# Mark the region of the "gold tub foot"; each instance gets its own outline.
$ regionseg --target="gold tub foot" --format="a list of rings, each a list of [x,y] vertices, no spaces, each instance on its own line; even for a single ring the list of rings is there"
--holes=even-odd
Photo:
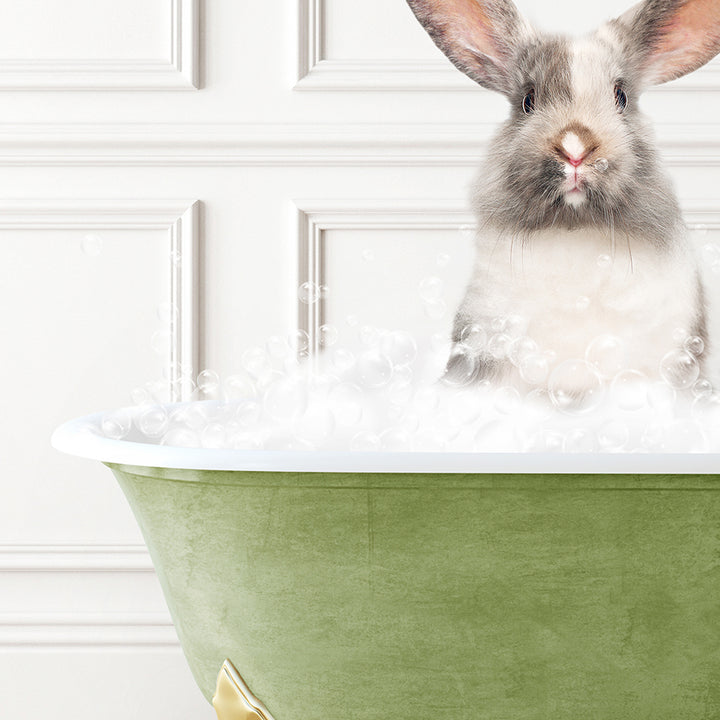
[[[230,661],[226,659],[218,676],[216,690],[212,703],[216,711],[219,720],[273,720],[267,709],[251,692],[244,681]]]

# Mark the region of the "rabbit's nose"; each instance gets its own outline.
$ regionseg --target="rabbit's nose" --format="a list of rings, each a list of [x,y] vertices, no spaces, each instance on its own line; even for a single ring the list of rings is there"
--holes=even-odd
[[[599,147],[598,146],[592,133],[587,127],[579,125],[566,127],[560,134],[555,149],[561,157],[564,160],[574,167],[580,166],[587,156]]]
[[[586,153],[579,157],[575,157],[569,154],[564,154],[567,161],[572,165],[576,167],[580,165],[586,156]]]

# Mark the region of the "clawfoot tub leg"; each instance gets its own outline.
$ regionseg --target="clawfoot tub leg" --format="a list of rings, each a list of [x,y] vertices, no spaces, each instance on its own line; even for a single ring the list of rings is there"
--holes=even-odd
[[[216,691],[212,701],[219,720],[274,720],[268,711],[260,701],[254,696],[230,661],[226,659],[218,675]]]

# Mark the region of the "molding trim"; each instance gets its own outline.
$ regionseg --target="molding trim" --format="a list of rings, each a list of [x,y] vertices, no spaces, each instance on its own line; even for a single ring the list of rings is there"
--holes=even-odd
[[[117,572],[155,572],[145,544],[98,545],[92,544],[53,545],[43,544],[2,544],[0,548],[0,573],[29,572],[51,573],[56,572],[98,572],[102,573]]]
[[[295,89],[305,91],[478,91],[478,85],[464,75],[439,53],[436,59],[411,59],[399,60],[377,59],[346,60],[326,58],[325,0],[298,0],[298,71]],[[654,93],[671,93],[687,91],[717,91],[720,86],[720,60],[716,59],[707,66],[686,77],[650,91]]]
[[[58,545],[30,544],[1,544],[0,549],[0,581],[10,592],[3,604],[38,605],[35,601],[26,603],[23,599],[31,593],[37,597],[37,588],[59,582],[65,589],[56,599],[45,594],[41,610],[0,611],[0,649],[36,651],[44,649],[62,650],[74,648],[96,649],[109,648],[153,648],[180,645],[168,612],[128,612],[123,605],[139,590],[154,600],[157,591],[154,571],[148,551],[143,544],[96,545],[88,544]],[[73,610],[77,597],[89,592],[95,597],[107,598],[101,611]],[[121,600],[115,601],[117,588],[130,585],[135,589],[135,593],[120,592]],[[77,591],[67,591],[75,582]]]
[[[462,227],[474,222],[473,216],[467,207],[457,202],[440,203],[436,201],[380,200],[355,200],[310,199],[295,201],[298,231],[297,242],[299,260],[297,282],[298,287],[304,283],[313,283],[318,287],[331,284],[326,273],[326,245],[324,234],[327,230],[342,230],[455,229],[459,231]],[[298,329],[306,332],[309,338],[309,358],[317,358],[321,350],[319,339],[321,327],[326,315],[326,301],[321,295],[315,303],[307,304],[299,301],[297,307]]]
[[[135,60],[125,59],[82,59],[74,60],[52,59],[10,59],[0,60],[0,90],[25,91],[54,90],[190,90],[198,88],[199,33],[198,28],[198,0],[169,0],[171,7],[171,24],[168,35],[170,39],[167,60],[145,59]]]
[[[168,272],[170,276],[170,303],[178,309],[178,321],[169,323],[169,363],[167,376],[171,384],[171,402],[188,399],[189,388],[180,382],[184,370],[190,369],[193,375],[200,366],[199,285],[198,271],[200,236],[199,219],[201,202],[173,201],[162,200],[127,203],[94,200],[82,201],[76,199],[56,200],[8,201],[0,203],[0,230],[67,230],[96,231],[122,229],[127,230],[165,230],[168,243]]]
[[[179,646],[177,635],[169,616],[161,613],[80,613],[0,613],[0,649],[19,648],[35,651],[45,648],[61,649],[80,648],[137,647]]]
[[[281,167],[331,167],[335,166],[358,167],[476,167],[499,123],[485,122],[476,124],[463,123],[329,124],[156,124],[92,125],[54,124],[0,125],[0,166],[163,167]],[[716,123],[658,125],[656,130],[660,149],[667,166],[720,167],[720,132]]]

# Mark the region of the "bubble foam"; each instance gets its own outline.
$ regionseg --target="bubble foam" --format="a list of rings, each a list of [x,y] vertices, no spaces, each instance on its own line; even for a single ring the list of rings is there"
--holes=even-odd
[[[307,333],[288,340],[273,335],[263,347],[246,348],[240,355],[241,370],[224,378],[207,368],[194,379],[184,377],[193,399],[211,402],[164,405],[159,400],[163,382],[149,384],[132,392],[138,409],[131,424],[129,413],[118,411],[105,415],[97,432],[115,440],[137,436],[143,441],[172,446],[239,449],[370,452],[380,451],[598,453],[701,452],[720,447],[720,396],[707,379],[699,376],[698,356],[705,350],[698,338],[687,338],[662,358],[654,378],[626,366],[622,340],[606,334],[590,342],[583,357],[559,360],[525,336],[522,322],[506,317],[486,327],[472,325],[460,332],[461,342],[454,344],[433,336],[424,342],[405,331],[392,331],[365,325],[356,328],[357,342],[352,348],[336,342],[305,360]],[[478,380],[478,355],[480,351],[513,369],[517,382]],[[442,376],[448,357],[454,373]]]

